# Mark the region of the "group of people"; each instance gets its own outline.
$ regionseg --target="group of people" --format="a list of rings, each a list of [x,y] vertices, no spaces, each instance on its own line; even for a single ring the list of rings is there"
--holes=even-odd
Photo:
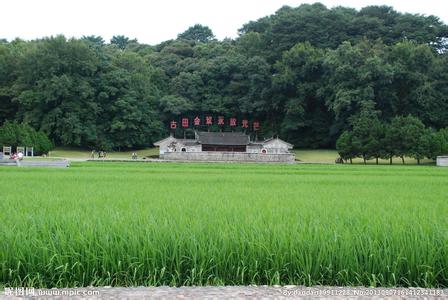
[[[18,153],[15,152],[10,155],[10,159],[15,160],[23,160],[24,154],[22,152],[18,152]]]
[[[106,151],[98,151],[92,150],[90,155],[91,159],[95,159],[97,157],[99,159],[103,159],[107,157],[107,155]],[[136,152],[132,152],[131,157],[133,160],[137,160],[138,158],[138,156]]]
[[[94,150],[92,150],[91,154],[91,158],[94,159],[95,159],[96,154],[98,158],[99,159],[103,159],[107,157],[107,155],[106,151],[98,151],[98,152]]]

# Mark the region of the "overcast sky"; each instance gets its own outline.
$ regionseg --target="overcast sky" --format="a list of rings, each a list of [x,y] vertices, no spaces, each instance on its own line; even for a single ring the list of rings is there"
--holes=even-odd
[[[26,40],[52,35],[63,34],[68,37],[80,37],[84,35],[100,35],[108,42],[113,35],[125,35],[132,38],[137,38],[140,43],[156,44],[166,40],[176,38],[177,34],[185,31],[188,27],[198,23],[209,26],[219,40],[228,37],[233,38],[237,36],[237,30],[245,23],[273,13],[283,5],[297,6],[303,3],[313,3],[317,1],[279,0],[225,0],[218,1],[208,0],[129,0],[125,1],[121,0],[0,0],[0,38],[5,38],[9,40],[19,37]],[[418,13],[426,15],[435,15],[448,24],[448,0],[321,0],[327,7],[344,6],[359,8],[369,5],[389,5],[401,12]]]

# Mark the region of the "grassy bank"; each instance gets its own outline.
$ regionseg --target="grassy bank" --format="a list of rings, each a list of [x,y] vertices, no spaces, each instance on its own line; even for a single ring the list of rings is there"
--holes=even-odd
[[[334,163],[336,158],[339,156],[336,150],[332,149],[295,149],[294,151],[297,161],[305,163]],[[50,157],[56,157],[74,159],[91,159],[91,151],[84,149],[59,147],[50,152]],[[107,153],[107,158],[114,159],[131,159],[132,152],[136,152],[139,158],[150,157],[154,157],[158,156],[158,148],[147,148],[140,150],[118,151]],[[417,164],[416,160],[411,158],[406,158],[404,163],[412,165]],[[363,164],[361,157],[353,160],[353,164]],[[393,164],[403,164],[400,158],[393,158]],[[422,160],[420,164],[434,164],[434,161],[428,160]],[[380,165],[384,165],[389,164],[389,160],[379,160]],[[369,160],[366,164],[376,164],[375,160]],[[94,158],[98,158],[97,154]]]
[[[78,148],[74,148],[58,147],[50,152],[50,157],[70,158],[75,159],[91,159],[91,150],[82,149]],[[146,148],[146,149],[108,152],[107,154],[107,158],[114,159],[131,159],[132,152],[136,152],[139,158],[155,156],[159,154],[158,148]],[[94,158],[98,158],[98,153],[96,153]]]

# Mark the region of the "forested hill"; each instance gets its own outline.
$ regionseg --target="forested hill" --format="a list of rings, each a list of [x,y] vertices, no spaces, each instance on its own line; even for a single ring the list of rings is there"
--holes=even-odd
[[[241,28],[239,38],[217,41],[208,27],[203,25],[192,26],[177,38],[154,46],[142,44],[128,37],[116,36],[108,43],[94,35],[72,40],[59,36],[30,41],[0,41],[0,124],[8,120],[28,123],[37,130],[43,130],[56,144],[107,149],[147,146],[169,133],[169,122],[184,116],[215,114],[231,117],[257,119],[261,124],[260,136],[278,135],[300,147],[334,147],[336,140],[344,130],[350,129],[351,120],[362,113],[374,113],[385,122],[398,115],[418,117],[426,126],[438,129],[448,127],[448,27],[436,17],[397,13],[392,7],[372,6],[359,10],[340,7],[328,9],[320,3],[295,8],[283,7],[274,14],[246,24]]]

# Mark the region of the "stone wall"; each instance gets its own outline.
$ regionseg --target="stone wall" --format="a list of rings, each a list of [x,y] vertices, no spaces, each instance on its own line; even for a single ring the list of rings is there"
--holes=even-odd
[[[437,166],[446,167],[448,167],[448,156],[438,156],[437,159]]]
[[[292,154],[268,154],[252,153],[230,152],[165,152],[160,158],[168,160],[198,161],[224,161],[247,162],[294,162],[296,157]]]

